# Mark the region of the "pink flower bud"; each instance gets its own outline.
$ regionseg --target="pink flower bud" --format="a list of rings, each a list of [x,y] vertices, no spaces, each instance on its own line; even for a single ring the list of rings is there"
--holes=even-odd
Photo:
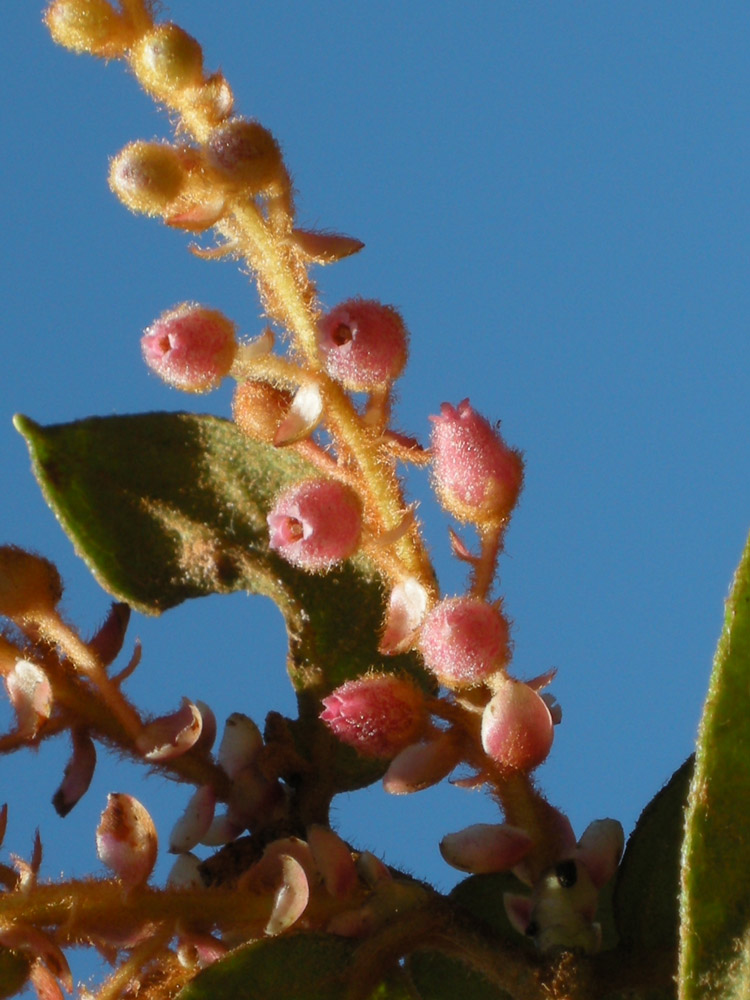
[[[420,634],[419,644],[425,663],[448,687],[460,687],[477,685],[507,663],[510,655],[508,623],[498,608],[481,599],[468,596],[444,599],[427,615]]]
[[[446,835],[440,843],[440,851],[447,863],[460,870],[480,874],[510,870],[528,853],[532,845],[531,837],[522,829],[506,824],[475,824],[456,833]]]
[[[505,520],[509,515],[517,500],[523,481],[523,461],[519,452],[509,448],[495,429],[464,400],[456,408],[444,402],[441,408],[441,414],[430,418],[434,424],[432,436],[433,470],[436,488],[444,508],[461,520],[468,521]]]
[[[424,694],[407,678],[389,674],[373,674],[344,683],[323,700],[324,709],[320,717],[336,735],[343,742],[367,756],[388,758],[394,756],[418,738],[428,719]]]
[[[53,797],[52,804],[59,815],[64,817],[68,814],[86,792],[93,777],[96,764],[96,752],[94,744],[87,731],[79,729],[72,729],[73,753],[71,758],[65,769],[62,783]]]
[[[342,303],[321,318],[318,325],[318,343],[329,374],[350,390],[367,391],[386,386],[401,374],[407,359],[407,334],[402,320],[396,309],[371,300],[353,299]]]
[[[485,708],[482,719],[481,734],[482,744],[486,753],[500,766],[513,770],[529,771],[543,762],[549,753],[553,740],[553,722],[548,706],[539,694],[521,682],[505,678],[498,686],[495,694]]]
[[[162,314],[145,332],[141,340],[142,352],[147,365],[169,385],[190,392],[206,392],[217,387],[221,380],[230,370],[236,351],[235,326],[221,312],[208,309],[195,303],[185,303]]]
[[[361,502],[352,489],[337,480],[327,479],[315,479],[296,484],[279,497],[267,519],[270,531],[270,547],[295,566],[312,572],[328,570],[335,564],[353,555],[359,544],[361,529]]]
[[[147,880],[155,864],[157,853],[157,836],[153,821],[144,806],[133,797],[122,792],[108,795],[108,804],[102,815],[96,832],[97,852],[101,861],[108,867],[128,886],[140,885]]]

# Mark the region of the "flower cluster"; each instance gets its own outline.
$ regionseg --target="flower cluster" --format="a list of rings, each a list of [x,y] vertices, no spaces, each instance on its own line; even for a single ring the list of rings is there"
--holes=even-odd
[[[255,560],[261,567],[256,590],[274,596],[288,618],[291,670],[301,699],[299,720],[269,714],[263,731],[242,711],[230,714],[215,752],[217,721],[208,705],[185,697],[177,710],[154,717],[137,710],[122,688],[140,661],[139,645],[118,673],[113,666],[124,647],[130,608],[118,601],[94,636],[85,641],[60,613],[62,581],[50,562],[9,545],[0,549],[0,669],[16,719],[3,749],[31,746],[66,731],[73,749],[53,801],[60,816],[72,810],[91,784],[99,742],[194,788],[167,841],[177,860],[159,900],[148,886],[159,848],[156,827],[144,806],[127,792],[111,793],[96,832],[97,854],[112,876],[61,889],[38,922],[24,920],[22,904],[35,905],[42,842],[36,840],[30,861],[0,867],[8,914],[0,928],[0,946],[19,952],[40,997],[57,1000],[73,983],[61,948],[86,939],[114,961],[127,954],[104,995],[170,996],[231,946],[296,930],[376,940],[398,919],[431,907],[435,894],[347,844],[328,826],[331,797],[379,777],[390,794],[414,793],[466,768],[455,784],[488,789],[505,814],[503,824],[473,826],[445,837],[440,848],[448,864],[476,873],[512,870],[532,894],[506,898],[507,913],[519,931],[535,939],[541,953],[567,948],[597,950],[597,892],[612,876],[622,851],[622,829],[612,820],[595,821],[577,842],[567,820],[537,789],[531,773],[548,758],[561,712],[547,688],[555,670],[525,681],[512,674],[512,624],[493,588],[508,526],[523,487],[524,459],[468,401],[440,405],[426,446],[393,425],[394,386],[407,364],[410,334],[394,305],[355,296],[326,309],[309,274],[311,266],[335,263],[364,248],[359,239],[299,227],[289,174],[278,141],[263,124],[235,114],[232,90],[221,72],[207,72],[200,44],[173,22],[157,23],[149,0],[53,0],[45,20],[56,41],[78,52],[124,61],[144,90],[168,109],[178,125],[174,142],[131,142],[110,162],[109,186],[127,208],[193,234],[214,233],[219,245],[193,249],[199,257],[238,257],[257,282],[265,316],[263,328],[247,338],[222,312],[191,301],[169,308],[148,326],[140,339],[144,363],[170,387],[192,393],[210,392],[226,378],[234,382],[232,441],[257,463],[238,487],[231,467],[232,499],[214,510],[223,531],[200,541],[201,572],[221,590]],[[415,511],[405,496],[401,465],[426,466],[440,506],[474,542],[449,529],[453,555],[469,571],[464,593],[442,592]],[[378,626],[364,636],[351,629],[340,607],[357,600],[352,579],[373,599]],[[224,526],[244,489],[258,492],[245,537]],[[388,941],[382,951],[395,968],[403,954]],[[442,934],[429,916],[425,939]],[[320,605],[320,593],[338,607],[335,615]],[[204,507],[195,517],[208,537]]]

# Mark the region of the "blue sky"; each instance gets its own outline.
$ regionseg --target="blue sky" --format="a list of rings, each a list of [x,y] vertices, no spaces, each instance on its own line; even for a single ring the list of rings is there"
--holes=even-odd
[[[594,817],[615,816],[630,830],[645,803],[691,750],[728,587],[750,524],[749,282],[750,12],[744,3],[381,3],[173,0],[170,15],[204,44],[207,65],[224,69],[241,109],[276,132],[294,176],[302,222],[355,235],[367,244],[360,256],[318,273],[322,298],[329,306],[353,294],[377,298],[400,308],[412,333],[411,363],[399,386],[398,426],[426,439],[429,412],[468,396],[527,457],[526,485],[501,564],[499,591],[514,622],[515,672],[527,678],[556,665],[564,720],[538,781],[580,831]],[[52,45],[29,0],[4,11],[4,361],[0,374],[0,445],[6,476],[0,503],[2,539],[33,547],[57,562],[68,584],[66,608],[86,633],[102,618],[107,604],[42,502],[9,417],[18,410],[46,423],[97,414],[188,408],[228,414],[229,390],[195,400],[163,387],[140,363],[139,332],[162,310],[188,298],[222,309],[249,335],[261,330],[256,294],[232,263],[201,263],[186,252],[184,237],[122,209],[106,187],[107,160],[131,139],[166,136],[168,123],[119,65],[74,56]],[[156,620],[136,619],[130,631],[144,643],[144,659],[129,689],[140,704],[165,712],[184,695],[209,700],[220,717],[240,709],[261,721],[268,710],[294,711],[284,671],[284,635],[263,601],[237,595],[188,604]],[[69,751],[61,742],[0,763],[0,789],[11,805],[7,848],[27,854],[37,824],[46,846],[45,874],[97,872],[93,830],[109,790],[128,791],[144,800],[165,838],[189,792],[104,758],[87,798],[63,821],[48,804]],[[448,787],[392,800],[378,789],[340,799],[336,815],[345,836],[447,889],[456,880],[435,847],[444,832],[497,815],[489,799]],[[420,473],[409,478],[446,593],[461,592],[464,572],[449,556],[447,525]]]

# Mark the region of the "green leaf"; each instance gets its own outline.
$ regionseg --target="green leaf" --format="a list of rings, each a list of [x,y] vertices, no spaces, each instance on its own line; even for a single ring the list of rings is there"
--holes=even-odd
[[[689,785],[693,771],[693,760],[691,756],[674,774],[669,781],[645,807],[630,838],[617,875],[614,894],[614,910],[620,940],[626,948],[637,950],[663,949],[676,952],[678,942],[680,859],[683,837],[684,817]]]
[[[179,993],[177,1000],[344,1000],[347,990],[347,978],[357,945],[349,939],[323,934],[311,933],[262,940],[240,948],[202,972]],[[410,994],[396,980],[380,983],[368,1000],[408,1000]]]
[[[695,772],[690,788],[683,859],[681,907],[682,916],[679,979],[681,1000],[706,1000],[720,997],[724,1000],[745,1000],[750,994],[750,542],[738,567],[727,604],[723,630],[719,641],[697,743]]]
[[[435,687],[414,653],[384,658],[376,650],[383,614],[383,585],[371,562],[359,555],[328,574],[310,574],[295,568],[268,550],[267,514],[277,494],[290,484],[320,473],[293,450],[276,448],[248,439],[233,423],[210,416],[177,412],[88,419],[44,428],[24,416],[15,417],[15,426],[25,438],[45,498],[99,583],[116,598],[147,614],[157,614],[189,598],[241,590],[270,597],[284,614],[289,638],[288,670],[299,697],[300,720],[290,725],[290,735],[301,754],[337,792],[369,784],[383,773],[384,763],[365,759],[338,741],[318,721],[320,698],[345,681],[372,669],[410,673],[427,690]]]
[[[423,1000],[454,1000],[459,997],[463,1000],[510,1000],[509,994],[489,982],[477,971],[464,962],[436,951],[417,951],[409,957],[409,970]],[[532,956],[536,951],[532,940],[521,935],[510,923],[503,904],[503,893],[527,893],[527,889],[513,874],[505,872],[470,876],[456,885],[449,895],[451,901],[469,912],[511,946]]]

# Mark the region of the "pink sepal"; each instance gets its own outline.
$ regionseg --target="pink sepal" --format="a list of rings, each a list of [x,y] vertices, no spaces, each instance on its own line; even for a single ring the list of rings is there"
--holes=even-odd
[[[624,832],[620,823],[612,819],[602,819],[591,822],[579,840],[574,857],[585,866],[595,886],[598,890],[611,879],[617,869],[624,847]]]
[[[272,911],[263,932],[269,936],[275,936],[282,933],[298,921],[308,904],[310,891],[307,877],[304,868],[295,858],[288,855],[281,855],[277,858],[281,871],[281,884],[275,894]]]
[[[73,746],[73,752],[70,760],[66,766],[62,783],[54,795],[52,801],[54,807],[59,816],[66,816],[82,797],[89,788],[95,769],[97,757],[94,743],[86,730],[75,728],[71,734]]]
[[[306,257],[313,262],[319,264],[326,264],[338,261],[354,254],[363,249],[365,244],[361,241],[355,238],[340,234],[294,229],[292,235],[294,242]]]
[[[406,747],[391,763],[383,779],[383,786],[389,794],[409,794],[431,786],[437,783],[449,774],[459,762],[460,754],[455,742],[450,734],[441,734],[429,742],[422,742]]]
[[[181,708],[175,712],[155,719],[146,725],[137,740],[138,748],[145,759],[151,761],[160,761],[172,759],[185,753],[196,743],[202,733],[202,719],[200,711],[189,699],[183,697]]]
[[[440,851],[447,863],[460,870],[481,874],[511,870],[529,852],[533,840],[523,829],[507,824],[475,824],[455,833],[446,835],[440,843]]]
[[[35,737],[43,723],[50,717],[53,702],[51,685],[45,672],[36,664],[28,660],[19,659],[13,668],[5,677],[9,698],[17,717],[17,731],[19,735],[30,738]]]
[[[229,777],[233,778],[254,761],[263,746],[263,739],[258,727],[252,719],[242,713],[237,712],[231,714],[227,719],[217,755],[218,762]]]
[[[169,853],[183,853],[190,850],[199,843],[207,831],[213,820],[216,803],[216,793],[211,785],[203,785],[197,789],[190,799],[183,814],[172,829],[169,841]]]
[[[319,824],[313,824],[307,828],[307,841],[316,866],[322,877],[327,891],[333,897],[342,898],[352,893],[358,885],[357,870],[349,847],[333,830]]]
[[[301,385],[295,394],[286,415],[277,428],[273,441],[274,445],[279,446],[291,445],[310,436],[319,424],[323,416],[323,399],[319,388],[316,383],[311,382]]]
[[[406,651],[413,643],[416,632],[425,616],[427,608],[427,592],[415,577],[409,577],[394,586],[389,599],[384,631],[377,651],[385,655],[393,655]]]
[[[118,655],[123,645],[130,616],[130,608],[126,603],[113,602],[104,622],[87,644],[89,648],[105,667],[110,665]]]

